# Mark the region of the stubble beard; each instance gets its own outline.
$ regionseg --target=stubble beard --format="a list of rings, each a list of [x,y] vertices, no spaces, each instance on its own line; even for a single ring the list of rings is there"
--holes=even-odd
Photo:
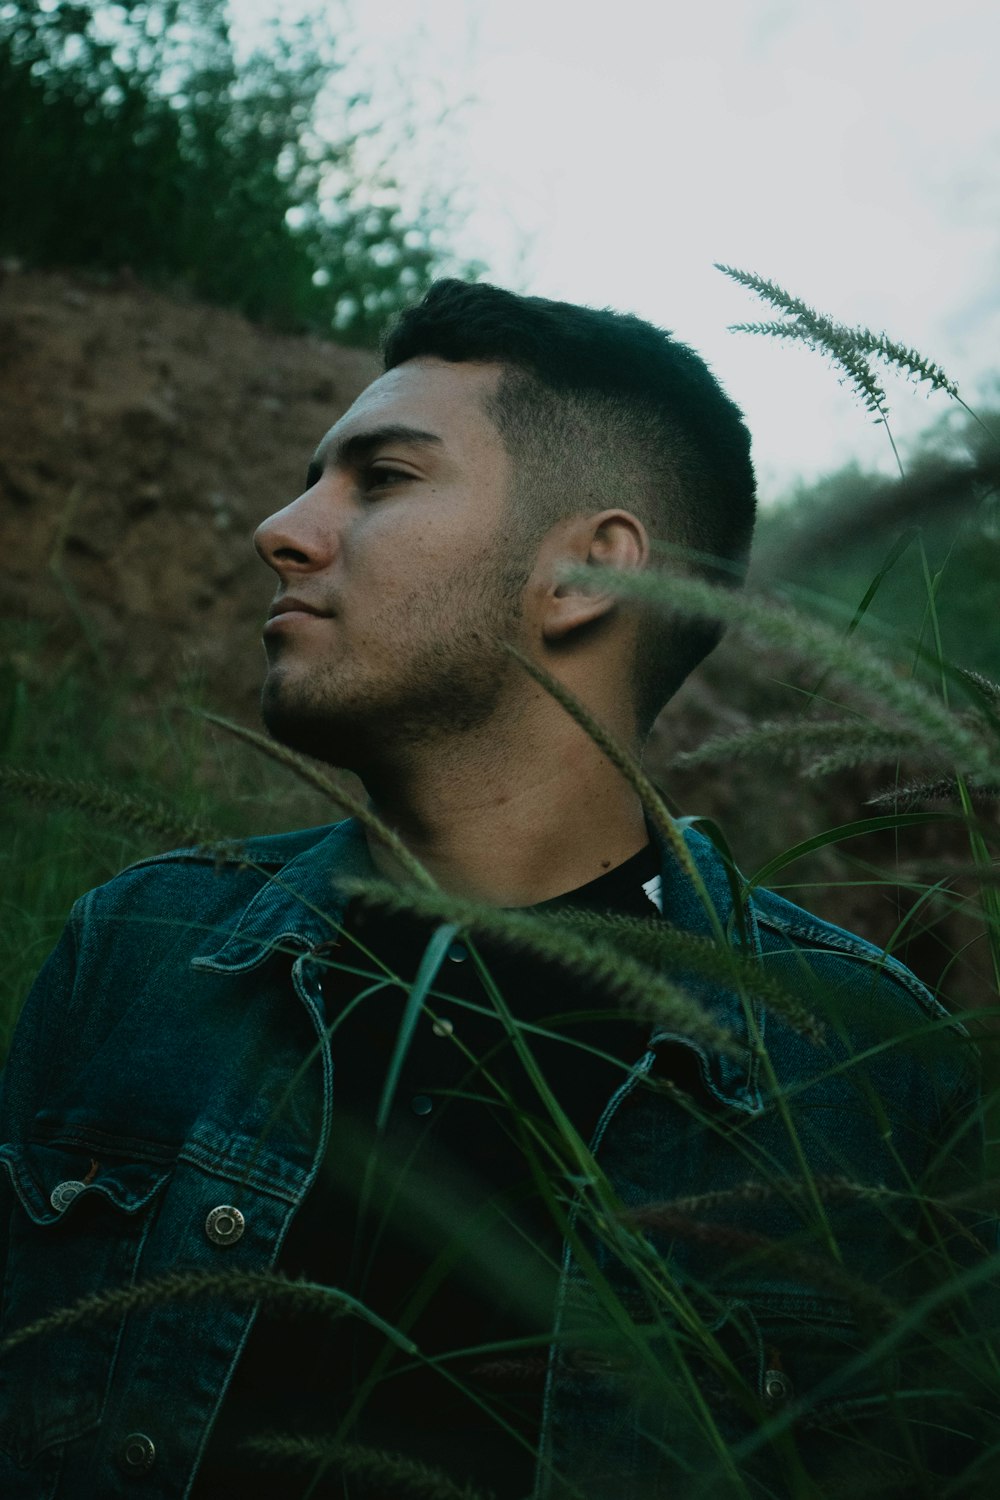
[[[458,577],[429,585],[403,617],[384,615],[372,622],[379,639],[399,641],[398,665],[391,678],[373,678],[336,662],[320,665],[305,678],[283,682],[280,666],[267,675],[261,699],[262,720],[276,740],[315,759],[365,775],[365,771],[438,742],[471,735],[498,718],[506,687],[518,669],[502,644],[516,638],[528,569],[507,561],[499,566],[492,555]]]

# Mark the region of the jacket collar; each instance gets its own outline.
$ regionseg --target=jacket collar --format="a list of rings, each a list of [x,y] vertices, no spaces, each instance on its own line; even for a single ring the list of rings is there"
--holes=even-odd
[[[259,966],[275,951],[304,953],[332,940],[345,911],[348,899],[339,886],[342,880],[375,876],[362,826],[353,818],[335,825],[330,833],[269,877],[242,912],[234,930],[216,951],[195,957],[191,962],[196,970],[215,972],[247,972]],[[682,1034],[657,1027],[650,1039],[650,1047],[673,1042],[695,1050],[706,1086],[722,1102],[753,1113],[762,1107],[757,1079],[756,1048],[751,1045],[750,1017],[762,1037],[764,1020],[759,1006],[715,981],[687,971],[672,975],[731,1032],[739,1050],[732,1055],[710,1051]],[[760,948],[755,915],[748,901],[738,916],[725,864],[710,841],[690,827],[683,827],[684,839],[718,920],[734,945],[759,955]],[[673,848],[655,834],[661,853],[661,875],[664,916],[675,926],[694,935],[712,939],[714,928],[703,900]]]
[[[703,892],[698,889],[673,847],[654,831],[662,856],[662,908],[665,918],[679,930],[713,942],[720,927],[733,947],[747,956],[761,957],[761,947],[756,915],[750,900],[742,896],[737,907],[727,865],[712,842],[689,825],[691,820],[679,820],[684,841],[702,883]],[[741,996],[738,990],[692,971],[677,970],[670,975],[732,1035],[737,1050],[732,1053],[717,1052],[681,1033],[657,1027],[649,1041],[652,1048],[668,1042],[683,1045],[695,1052],[706,1088],[720,1101],[752,1114],[763,1108],[759,1079],[759,1047],[764,1038],[765,1014],[756,997]],[[715,924],[709,914],[709,906],[715,913]]]
[[[242,912],[233,932],[217,951],[192,959],[192,967],[200,970],[229,972],[250,970],[262,964],[274,950],[308,951],[334,938],[348,900],[337,884],[342,879],[374,877],[376,873],[361,824],[351,818],[334,826],[331,832],[269,877]]]

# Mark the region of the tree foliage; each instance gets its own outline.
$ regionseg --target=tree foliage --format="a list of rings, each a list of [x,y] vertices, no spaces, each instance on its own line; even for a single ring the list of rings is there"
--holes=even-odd
[[[908,455],[906,478],[893,480],[851,464],[789,494],[760,514],[752,574],[762,587],[793,576],[798,587],[838,602],[846,612],[869,610],[910,640],[925,639],[929,626],[927,585],[931,585],[945,655],[991,677],[997,676],[996,581],[1000,567],[1000,451],[985,429],[1000,429],[1000,413],[993,409],[977,419],[957,411],[928,431]]]
[[[285,327],[317,329],[356,342],[369,342],[392,311],[419,295],[439,269],[438,227],[429,209],[407,216],[392,180],[366,181],[359,160],[358,110],[367,101],[343,87],[342,42],[316,17],[272,23],[266,44],[243,58],[235,47],[225,0],[121,0],[113,5],[83,0],[10,0],[0,8],[0,251],[39,266],[71,266],[115,273],[126,267],[153,282],[182,285],[196,295]]]

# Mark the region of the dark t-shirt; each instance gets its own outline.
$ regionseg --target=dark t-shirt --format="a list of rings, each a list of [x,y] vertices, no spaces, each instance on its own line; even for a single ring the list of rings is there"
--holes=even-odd
[[[408,993],[432,931],[429,924],[349,907],[339,940],[324,951],[330,965],[323,986],[334,1061],[334,1123],[324,1165],[290,1230],[278,1263],[283,1272],[346,1290],[416,1343],[423,1358],[409,1356],[356,1316],[318,1325],[261,1313],[251,1332],[193,1491],[194,1500],[231,1491],[249,1497],[291,1496],[305,1490],[315,1467],[269,1472],[239,1450],[245,1436],[265,1430],[302,1433],[408,1456],[506,1500],[530,1494],[561,1236],[557,1185],[573,1168],[563,1134],[512,1041],[464,943],[453,943],[417,1023],[382,1132],[376,1118]],[[593,1134],[600,1111],[643,1050],[645,1028],[617,1014],[607,998],[551,963],[479,944],[477,950],[514,1018],[539,1030],[522,1033],[554,1099],[586,1142]],[[531,909],[542,913],[569,906],[658,917],[658,855],[650,845],[624,864],[573,892]],[[388,1497],[395,1492],[389,1479],[365,1480],[359,1469],[347,1482],[335,1464],[313,1494]],[[377,986],[387,971],[403,982]]]

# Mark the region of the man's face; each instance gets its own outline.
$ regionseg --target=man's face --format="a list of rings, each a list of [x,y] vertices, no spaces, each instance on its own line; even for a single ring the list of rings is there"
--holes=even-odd
[[[361,771],[384,751],[389,736],[402,747],[480,726],[496,712],[513,667],[497,640],[515,635],[531,560],[511,542],[511,461],[481,403],[499,379],[499,366],[425,359],[407,362],[375,380],[324,438],[313,462],[304,494],[259,526],[254,545],[280,578],[276,603],[288,598],[288,608],[270,618],[263,637],[269,665],[262,696],[262,717],[275,738],[320,758]]]

